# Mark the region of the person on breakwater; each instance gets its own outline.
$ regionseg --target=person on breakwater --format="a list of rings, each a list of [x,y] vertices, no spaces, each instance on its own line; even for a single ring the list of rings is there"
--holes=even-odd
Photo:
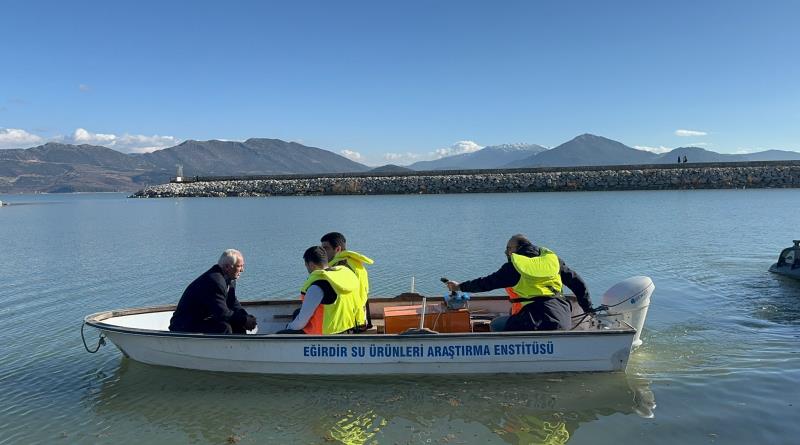
[[[170,321],[169,331],[220,334],[244,334],[249,330],[254,330],[257,324],[256,318],[248,313],[242,307],[235,294],[236,281],[244,269],[244,262],[243,255],[238,250],[228,249],[223,252],[217,263],[195,280],[187,287],[182,295]]]
[[[322,248],[325,250],[329,264],[334,265],[342,265],[347,267],[354,272],[359,281],[358,303],[361,310],[357,313],[356,321],[360,331],[366,330],[372,327],[368,304],[369,282],[368,272],[365,266],[373,264],[373,260],[355,251],[347,250],[346,241],[344,235],[338,232],[331,232],[322,236],[320,240]]]
[[[292,322],[287,325],[286,329],[276,332],[280,334],[303,334],[324,335],[353,332],[356,327],[357,312],[361,309],[358,303],[359,282],[354,272],[344,266],[329,266],[325,250],[319,246],[312,246],[304,252],[303,257],[309,276],[301,287],[301,297],[303,301],[300,310]]]
[[[503,316],[495,318],[490,325],[492,331],[555,330],[566,330],[571,328],[571,305],[562,293],[563,284],[569,287],[575,294],[581,307],[586,312],[593,312],[591,301],[586,284],[578,274],[572,270],[552,250],[533,245],[524,235],[518,234],[511,237],[507,244],[505,254],[508,260],[498,271],[485,277],[463,282],[450,281],[446,283],[450,291],[483,292],[501,288],[505,288],[512,306],[510,316]]]

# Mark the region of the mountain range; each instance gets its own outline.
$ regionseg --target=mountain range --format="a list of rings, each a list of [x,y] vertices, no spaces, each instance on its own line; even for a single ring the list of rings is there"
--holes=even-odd
[[[184,177],[367,172],[371,168],[326,150],[277,139],[253,138],[243,142],[214,140],[204,141],[188,140],[176,146],[142,154],[125,154],[102,146],[50,143],[26,149],[0,149],[0,193],[103,191],[133,191],[147,185],[167,182],[176,172],[176,165],[182,165]],[[786,160],[800,160],[800,152],[771,150],[747,154],[722,154],[696,147],[682,147],[660,154],[634,148],[600,136],[584,134],[551,149],[533,144],[509,144],[490,146],[473,152],[454,155],[431,161],[421,161],[406,167],[391,165],[375,168],[374,172],[401,174],[408,171],[580,166],[658,164],[676,163],[679,157],[691,163]]]
[[[504,145],[488,146],[473,152],[459,154],[429,161],[420,161],[412,164],[407,167],[418,171],[441,170],[455,170],[483,168],[487,169],[502,168],[509,164],[522,160],[546,150],[546,148],[535,144],[502,144]]]
[[[175,176],[178,164],[182,166],[184,176],[217,176],[364,172],[371,168],[326,150],[276,139],[249,139],[243,142],[211,140],[207,141],[188,140],[176,146],[143,154],[124,154],[102,146],[50,143],[27,149],[14,149],[0,150],[0,192],[67,192],[90,191],[133,191],[147,185],[163,183]]]
[[[590,134],[583,134],[554,148],[538,152],[520,160],[513,161],[503,166],[505,168],[548,167],[661,164],[677,163],[679,156],[692,163],[761,161],[780,160],[800,160],[800,153],[792,151],[773,150],[744,154],[721,154],[698,147],[680,147],[664,153],[659,154],[630,147],[610,139]]]

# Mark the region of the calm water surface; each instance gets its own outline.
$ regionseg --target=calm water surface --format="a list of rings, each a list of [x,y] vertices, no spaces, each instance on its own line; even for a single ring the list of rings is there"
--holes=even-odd
[[[800,237],[800,190],[737,190],[475,195],[189,199],[135,200],[116,194],[0,196],[13,204],[0,210],[0,443],[307,443],[470,444],[743,443],[795,444],[800,432],[800,282],[767,273],[781,249]],[[85,314],[109,309],[175,303],[186,284],[210,266],[225,247],[240,248],[247,262],[238,290],[242,299],[293,298],[306,275],[300,254],[331,229],[347,234],[350,247],[377,259],[370,271],[373,295],[394,295],[408,290],[414,276],[418,292],[441,295],[440,275],[463,280],[493,272],[504,260],[504,243],[511,234],[525,232],[538,244],[552,248],[586,279],[596,303],[608,286],[633,275],[650,275],[657,284],[643,337],[644,345],[631,358],[627,374],[557,374],[536,376],[329,378],[270,377],[189,371],[147,366],[126,359],[110,344],[93,356],[83,350],[78,329]]]

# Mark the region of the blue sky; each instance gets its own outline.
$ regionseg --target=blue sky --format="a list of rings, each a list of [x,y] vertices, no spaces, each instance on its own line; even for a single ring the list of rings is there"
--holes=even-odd
[[[800,151],[800,1],[551,1],[476,2],[472,1],[258,2],[50,2],[5,0],[0,29],[0,148],[25,148],[52,140],[103,145],[127,152],[165,148],[183,140],[280,138],[332,150],[369,164],[406,163],[490,145],[523,142],[554,146],[587,132],[658,151],[695,144],[722,153],[750,152],[773,148]]]

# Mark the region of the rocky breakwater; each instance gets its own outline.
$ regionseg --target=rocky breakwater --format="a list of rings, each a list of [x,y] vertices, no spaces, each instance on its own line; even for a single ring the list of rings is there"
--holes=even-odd
[[[417,172],[399,175],[342,174],[313,177],[294,176],[237,178],[197,178],[192,182],[177,182],[148,187],[136,193],[132,197],[202,197],[257,196],[338,195],[480,193],[570,191],[664,190],[673,189],[781,188],[800,188],[800,161],[739,163],[596,167],[570,168]]]

